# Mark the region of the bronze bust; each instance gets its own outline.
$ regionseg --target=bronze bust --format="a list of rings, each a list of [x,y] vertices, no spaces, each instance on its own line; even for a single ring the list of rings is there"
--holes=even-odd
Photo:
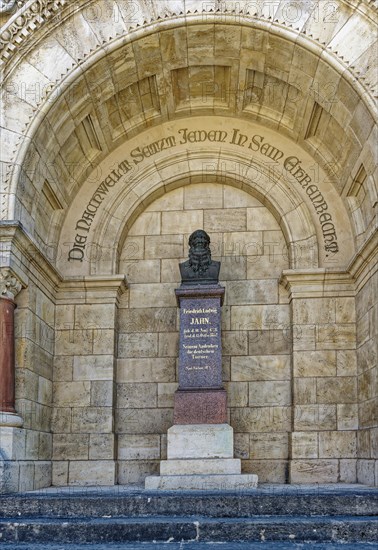
[[[211,260],[210,242],[210,236],[203,230],[197,230],[189,237],[189,259],[179,265],[181,274],[182,284],[188,285],[201,284],[218,284],[220,266],[220,262],[214,261]]]

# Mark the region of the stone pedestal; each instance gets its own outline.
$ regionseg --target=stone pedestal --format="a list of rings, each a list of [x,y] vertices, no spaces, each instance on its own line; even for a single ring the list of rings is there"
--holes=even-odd
[[[146,477],[145,484],[146,489],[157,490],[231,490],[256,488],[258,480],[257,475],[241,475],[241,460],[233,458],[233,428],[227,424],[227,396],[222,384],[221,319],[221,310],[224,294],[224,288],[217,284],[183,285],[176,291],[180,314],[179,388],[175,394],[174,409],[174,426],[168,430],[168,443],[167,459],[160,464],[160,476]]]
[[[216,424],[212,425],[199,424],[195,425],[176,425],[168,430],[168,459],[160,463],[160,476],[151,476],[146,478],[145,489],[176,490],[229,490],[252,489],[257,487],[258,476],[250,474],[241,474],[241,460],[233,458],[233,429],[227,424]]]

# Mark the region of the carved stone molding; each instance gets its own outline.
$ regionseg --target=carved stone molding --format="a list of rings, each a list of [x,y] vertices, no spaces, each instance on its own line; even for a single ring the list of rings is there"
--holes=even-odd
[[[13,17],[0,35],[0,60],[4,63],[9,59],[13,52],[19,44],[27,39],[37,29],[43,24],[49,20],[63,7],[67,4],[67,0],[35,0],[35,2],[29,5],[24,5],[27,1],[20,1],[16,4],[21,8],[16,17]],[[0,0],[0,11],[5,13],[5,4],[7,7],[7,12],[11,11],[16,3],[12,0],[8,2],[4,0]],[[4,9],[1,9],[3,4]]]
[[[21,1],[13,0],[0,0],[0,14],[4,13],[7,14],[12,12],[16,7],[20,8],[24,5],[26,0],[19,0]]]
[[[0,297],[4,297],[14,299],[16,295],[20,292],[23,286],[19,279],[10,268],[0,268]]]

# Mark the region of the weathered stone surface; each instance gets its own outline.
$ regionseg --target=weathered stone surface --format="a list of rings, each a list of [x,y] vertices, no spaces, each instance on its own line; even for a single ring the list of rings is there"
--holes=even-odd
[[[121,460],[135,460],[156,459],[160,459],[160,436],[155,434],[143,435],[123,434],[118,436],[118,458]]]
[[[324,483],[336,483],[338,479],[338,460],[325,460],[316,459],[312,460],[292,460],[290,464],[290,482],[295,484],[296,483],[300,484],[307,483],[318,483],[319,478],[320,479],[324,480]]]
[[[169,475],[197,475],[206,474],[210,475],[219,474],[241,474],[241,463],[240,459],[227,459],[223,458],[215,459],[208,459],[174,459],[161,461],[160,466],[160,476]]]
[[[199,490],[209,491],[214,490],[231,490],[252,489],[257,487],[258,476],[250,474],[234,474],[216,475],[166,475],[157,477],[153,476],[146,478],[145,487],[148,490]]]
[[[221,424],[207,425],[176,425],[168,430],[168,459],[186,459],[209,458],[233,458],[233,430],[228,424]]]

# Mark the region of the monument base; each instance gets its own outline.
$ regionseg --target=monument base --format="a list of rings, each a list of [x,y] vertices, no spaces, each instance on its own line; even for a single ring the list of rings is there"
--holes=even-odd
[[[206,491],[219,490],[230,490],[253,489],[257,487],[258,480],[258,476],[251,474],[219,474],[215,475],[182,475],[160,476],[151,476],[146,478],[145,485],[145,490],[202,490]]]
[[[174,424],[180,425],[185,424],[193,425],[194,424],[222,424],[227,422],[227,395],[225,389],[200,390],[179,390],[175,392],[174,411]]]
[[[233,428],[227,424],[186,424],[172,426],[168,431],[168,439],[167,460],[160,462],[160,476],[148,476],[145,481],[145,488],[152,490],[229,490],[252,489],[257,487],[258,477],[252,474],[241,474],[241,460],[233,458]]]

